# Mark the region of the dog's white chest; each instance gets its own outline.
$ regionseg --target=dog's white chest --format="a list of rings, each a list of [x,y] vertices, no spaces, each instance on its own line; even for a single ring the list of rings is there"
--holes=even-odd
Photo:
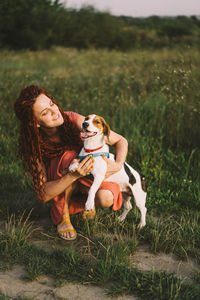
[[[107,169],[107,164],[103,158],[101,157],[103,156],[97,156],[99,157],[94,157],[94,161],[93,170],[92,169],[91,174],[95,177],[101,174],[102,175],[104,175],[106,173]]]

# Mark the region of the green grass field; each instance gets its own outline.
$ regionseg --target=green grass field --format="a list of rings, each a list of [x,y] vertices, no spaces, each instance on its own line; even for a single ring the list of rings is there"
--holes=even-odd
[[[125,53],[115,51],[97,50],[78,51],[74,49],[54,48],[48,51],[31,52],[0,51],[1,64],[0,73],[0,103],[1,107],[0,126],[0,204],[1,218],[5,219],[14,214],[18,219],[26,209],[26,216],[33,208],[30,219],[34,221],[47,216],[49,212],[49,204],[44,206],[35,198],[29,178],[25,177],[21,163],[17,156],[17,138],[18,122],[13,111],[13,103],[22,88],[33,83],[45,89],[60,103],[64,110],[70,110],[85,115],[92,113],[99,114],[105,118],[113,130],[125,136],[130,144],[127,160],[136,170],[145,175],[148,186],[147,212],[147,227],[140,232],[135,229],[140,215],[136,209],[130,212],[125,223],[121,224],[117,223],[117,214],[99,210],[97,219],[89,223],[83,223],[79,216],[74,216],[73,221],[78,232],[89,239],[88,250],[84,253],[78,241],[63,252],[55,251],[44,259],[48,267],[50,261],[60,261],[70,262],[70,267],[64,271],[43,266],[44,253],[27,244],[27,224],[19,232],[14,221],[7,227],[7,231],[1,235],[0,251],[5,261],[26,264],[29,278],[33,279],[42,274],[50,274],[63,280],[75,280],[100,284],[114,281],[110,294],[132,293],[131,284],[135,286],[135,293],[142,291],[143,299],[194,299],[200,290],[198,273],[193,287],[183,284],[172,275],[163,273],[147,274],[128,268],[128,258],[140,243],[148,243],[153,252],[172,252],[180,259],[185,259],[190,256],[200,263],[200,178],[199,173],[200,163],[200,127],[200,52],[194,48],[153,51],[141,50]],[[32,260],[28,257],[31,250],[34,254]],[[157,275],[160,286],[155,285]],[[124,277],[120,286],[118,279]],[[151,286],[157,286],[157,290],[152,289]],[[19,255],[14,258],[14,253]]]

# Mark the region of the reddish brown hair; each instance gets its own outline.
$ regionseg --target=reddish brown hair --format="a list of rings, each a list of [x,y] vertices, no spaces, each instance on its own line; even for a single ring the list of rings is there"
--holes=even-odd
[[[25,88],[21,91],[19,96],[16,100],[14,106],[15,113],[20,121],[19,134],[19,153],[22,159],[25,170],[31,175],[36,192],[42,200],[43,192],[43,184],[42,184],[44,176],[43,171],[38,169],[38,163],[44,165],[47,169],[50,159],[62,155],[67,150],[74,150],[78,153],[82,146],[78,128],[75,127],[69,118],[55,101],[51,95],[50,95],[43,89],[38,88],[37,86],[32,85]],[[37,127],[37,121],[33,112],[33,105],[36,99],[40,94],[44,94],[52,100],[58,107],[63,117],[64,121],[63,125],[58,127],[61,143],[54,143],[49,140],[42,129]]]

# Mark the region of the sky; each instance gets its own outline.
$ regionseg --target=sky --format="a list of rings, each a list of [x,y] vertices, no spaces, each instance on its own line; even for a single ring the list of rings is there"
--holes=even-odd
[[[200,15],[200,0],[60,0],[65,3],[67,7],[72,7],[78,9],[85,4],[88,4],[93,6],[97,9],[101,11],[108,11],[114,15],[123,15],[135,17],[145,17],[154,15],[163,16],[172,16],[183,15],[187,16],[194,15]]]

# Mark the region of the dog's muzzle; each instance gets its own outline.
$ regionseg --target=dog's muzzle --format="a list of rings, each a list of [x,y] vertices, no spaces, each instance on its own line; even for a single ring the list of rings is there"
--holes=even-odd
[[[89,125],[89,123],[87,122],[83,122],[82,124],[82,128],[85,129],[87,129]]]

